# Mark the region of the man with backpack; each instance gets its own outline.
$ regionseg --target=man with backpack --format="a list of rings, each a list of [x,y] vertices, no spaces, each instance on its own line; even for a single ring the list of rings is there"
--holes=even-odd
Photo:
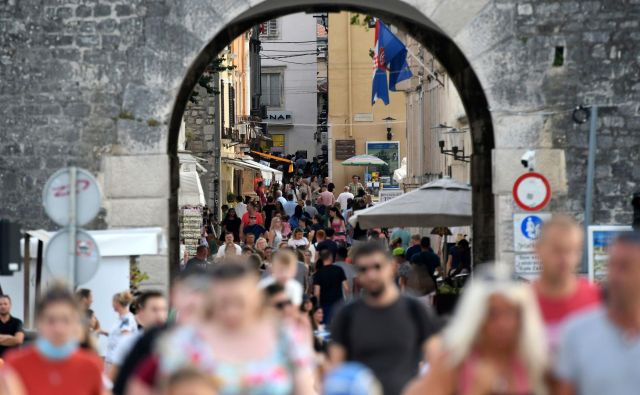
[[[425,352],[428,338],[437,331],[437,323],[434,315],[430,314],[426,307],[417,300],[400,294],[395,282],[395,272],[394,263],[387,250],[378,243],[367,242],[356,247],[352,257],[358,283],[365,292],[362,298],[344,306],[334,317],[331,327],[332,342],[329,348],[329,357],[332,364],[337,365],[346,361],[362,363],[373,371],[382,384],[385,394],[400,394],[403,388],[417,373]]]

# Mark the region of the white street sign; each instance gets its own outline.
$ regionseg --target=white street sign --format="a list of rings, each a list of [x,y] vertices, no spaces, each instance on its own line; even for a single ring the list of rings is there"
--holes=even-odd
[[[100,255],[97,243],[89,233],[83,230],[76,230],[74,285],[83,284],[89,281],[97,272],[100,260]],[[52,274],[58,278],[68,278],[70,260],[68,259],[69,253],[70,233],[69,229],[62,229],[53,236],[48,243],[45,252],[45,263]]]
[[[515,267],[514,269],[515,273],[523,275],[536,275],[540,273],[541,269],[540,262],[536,254],[515,254]]]
[[[519,213],[513,215],[514,233],[514,250],[516,253],[521,252],[530,252],[534,251],[535,242],[539,236],[541,228],[544,222],[552,217],[550,213],[521,214]]]
[[[70,168],[63,168],[56,172],[50,177],[45,185],[43,192],[43,205],[48,216],[56,223],[61,226],[70,226]],[[101,193],[97,182],[93,175],[84,169],[77,169],[76,182],[76,221],[75,225],[80,226],[84,225],[91,221],[99,212],[101,203]]]
[[[381,189],[379,192],[379,203],[381,203],[390,200],[403,194],[403,191],[400,189]]]

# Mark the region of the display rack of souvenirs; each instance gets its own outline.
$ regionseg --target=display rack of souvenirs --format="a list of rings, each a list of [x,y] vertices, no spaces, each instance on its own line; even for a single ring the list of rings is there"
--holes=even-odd
[[[197,247],[200,243],[203,223],[203,209],[199,206],[185,206],[180,209],[179,222],[180,220],[180,239],[184,240],[185,248],[188,253],[189,257],[195,256]]]

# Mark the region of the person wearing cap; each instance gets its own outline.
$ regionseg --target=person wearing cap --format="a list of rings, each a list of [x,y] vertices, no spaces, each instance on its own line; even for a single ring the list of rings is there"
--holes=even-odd
[[[401,292],[405,292],[406,287],[411,273],[411,264],[406,260],[405,255],[405,249],[401,247],[398,247],[392,250],[392,255],[396,265],[396,269],[397,283],[399,288]]]
[[[322,395],[383,395],[382,388],[372,371],[362,364],[354,362],[349,362],[343,364],[329,372],[324,379]]]
[[[603,394],[616,395],[637,394],[640,387],[640,312],[640,231],[622,232],[608,248],[609,257],[608,266],[608,286],[607,303],[597,308],[571,318],[563,329],[557,351],[554,371],[557,381],[554,393],[558,395],[599,395]]]

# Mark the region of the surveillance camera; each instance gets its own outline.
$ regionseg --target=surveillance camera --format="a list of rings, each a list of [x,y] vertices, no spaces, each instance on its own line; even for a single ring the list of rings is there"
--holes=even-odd
[[[526,152],[525,153],[521,159],[521,164],[527,169],[531,171],[533,171],[535,166],[535,159],[536,153],[534,150],[530,150]]]

